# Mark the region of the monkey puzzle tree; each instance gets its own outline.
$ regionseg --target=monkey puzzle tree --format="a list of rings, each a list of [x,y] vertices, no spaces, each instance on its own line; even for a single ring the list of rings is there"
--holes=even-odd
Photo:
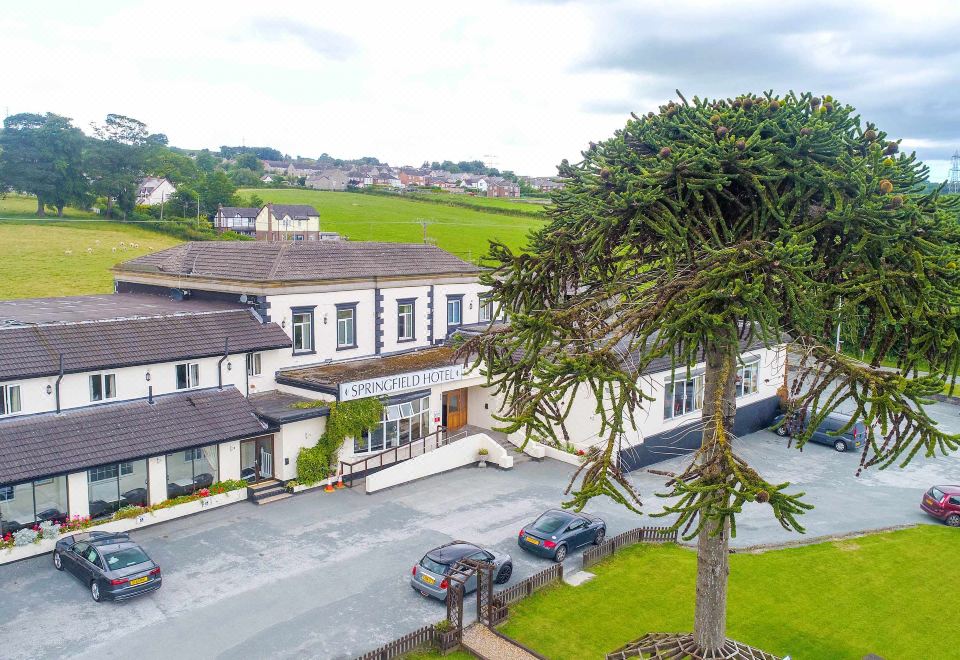
[[[924,189],[928,170],[872,124],[862,125],[853,108],[830,98],[792,94],[671,102],[653,113],[633,118],[610,139],[590,146],[579,165],[561,164],[567,187],[555,196],[548,224],[531,235],[527,253],[515,254],[502,243],[490,245],[494,268],[485,276],[497,304],[511,313],[509,326],[494,326],[461,349],[486,363],[491,384],[507,401],[502,418],[508,430],[556,439],[578,391],[589,391],[596,400],[602,440],[573,480],[571,506],[580,509],[594,496],[605,495],[637,511],[641,500],[620,468],[615,454],[618,437],[632,424],[633,414],[650,400],[640,383],[650,362],[669,356],[676,372],[705,361],[701,446],[686,469],[667,481],[668,513],[687,539],[699,539],[694,633],[632,648],[638,654],[676,653],[670,657],[736,657],[740,647],[726,638],[726,594],[729,539],[745,503],[762,503],[784,528],[802,532],[799,515],[812,508],[783,484],[770,483],[736,454],[733,433],[738,355],[744,345],[782,346],[786,341],[800,362],[787,405],[810,422],[794,439],[800,448],[825,415],[842,407],[871,429],[860,460],[860,468],[905,463],[922,451],[928,456],[957,449],[957,437],[939,431],[922,406],[958,369],[958,309],[960,305],[960,240],[955,203]],[[835,352],[830,339],[839,321],[853,324],[871,365]],[[877,368],[894,349],[901,371]],[[930,375],[909,378],[909,371],[921,363]]]

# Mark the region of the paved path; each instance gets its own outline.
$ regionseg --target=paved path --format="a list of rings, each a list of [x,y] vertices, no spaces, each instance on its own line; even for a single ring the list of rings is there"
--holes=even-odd
[[[462,642],[466,649],[484,658],[491,660],[537,660],[537,657],[506,639],[495,634],[486,626],[478,623],[465,628],[462,637]]]
[[[444,604],[418,596],[408,585],[410,569],[428,549],[457,537],[511,553],[515,566],[512,584],[552,564],[523,552],[516,545],[516,532],[544,509],[558,505],[575,467],[553,460],[521,462],[513,470],[463,468],[370,495],[359,490],[313,491],[263,507],[240,503],[140,530],[133,535],[164,568],[164,587],[157,593],[125,603],[96,605],[76,579],[54,570],[47,555],[0,568],[0,658],[127,658],[135,654],[138,660],[178,657],[229,658],[349,658],[445,616]],[[771,481],[792,481],[817,508],[803,518],[811,537],[913,523],[937,524],[919,512],[920,495],[930,484],[960,481],[960,457],[918,458],[908,470],[871,471],[856,479],[857,457],[814,444],[799,453],[770,432],[760,432],[739,440],[739,450]],[[797,540],[798,535],[783,531],[764,506],[747,506],[739,521],[736,546]],[[637,516],[608,500],[597,500],[587,508],[607,520],[609,536],[637,526],[666,524],[664,520]],[[630,476],[643,496],[645,513],[662,510],[662,477],[640,472]],[[940,404],[929,411],[949,429],[960,430],[958,407]],[[657,467],[678,470],[684,459],[673,458]],[[570,570],[579,569],[579,555],[569,557]]]

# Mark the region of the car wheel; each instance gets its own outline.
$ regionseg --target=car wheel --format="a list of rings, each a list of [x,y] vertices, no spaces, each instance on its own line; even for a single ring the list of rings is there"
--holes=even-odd
[[[497,575],[495,579],[495,583],[499,584],[503,584],[509,581],[509,580],[512,575],[512,563],[507,563],[502,566]]]
[[[780,437],[784,437],[788,436],[788,431],[785,425],[782,425],[775,429],[775,433]]]
[[[62,557],[58,551],[53,551],[53,563],[55,568],[59,571],[63,571]]]
[[[840,440],[834,442],[834,447],[837,452],[846,452],[847,448],[846,444]]]
[[[955,527],[960,527],[960,514],[952,514],[947,518],[945,522],[948,526]]]
[[[601,527],[598,531],[595,537],[594,542],[595,545],[600,545],[604,542],[605,536],[605,528]]]
[[[94,581],[90,584],[91,595],[94,601],[99,602],[101,601],[102,597],[98,583]]]
[[[554,561],[558,563],[562,563],[567,555],[567,549],[565,545],[561,544],[557,549],[554,557]]]

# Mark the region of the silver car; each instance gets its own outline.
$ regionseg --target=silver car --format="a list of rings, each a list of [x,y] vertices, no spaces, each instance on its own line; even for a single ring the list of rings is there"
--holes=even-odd
[[[511,577],[513,568],[512,560],[509,554],[493,550],[484,549],[464,541],[454,541],[429,551],[413,568],[410,581],[412,588],[425,597],[431,597],[441,600],[446,600],[449,583],[449,575],[453,566],[463,558],[492,563],[494,567],[493,574],[495,583],[500,584],[506,583]],[[465,593],[470,593],[477,588],[477,577],[475,573],[465,583]]]

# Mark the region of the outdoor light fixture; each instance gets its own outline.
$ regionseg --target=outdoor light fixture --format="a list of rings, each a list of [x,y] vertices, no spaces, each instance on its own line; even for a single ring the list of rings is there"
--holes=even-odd
[[[472,299],[469,303],[468,309],[472,310],[473,306],[473,302]]]
[[[281,323],[281,327],[284,328],[286,327],[286,319],[284,318]]]
[[[145,375],[145,380],[148,382],[150,382],[151,378],[151,374],[148,370]]]
[[[48,384],[46,386],[46,392],[48,395],[52,393],[53,390],[52,385]]]
[[[328,317],[327,313],[324,313],[323,320],[324,325],[326,325],[328,322]]]
[[[232,362],[227,362],[227,370],[230,371],[232,370]]]

